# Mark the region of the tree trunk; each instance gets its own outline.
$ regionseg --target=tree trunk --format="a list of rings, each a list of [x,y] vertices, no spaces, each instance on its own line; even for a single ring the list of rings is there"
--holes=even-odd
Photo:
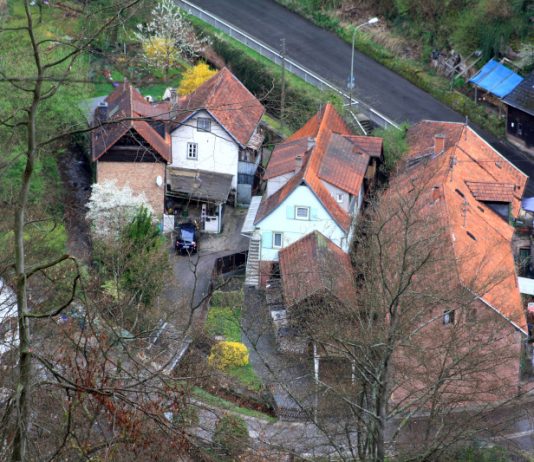
[[[41,91],[43,76],[38,47],[32,29],[32,20],[27,1],[25,7],[28,22],[30,39],[32,44],[37,70],[36,82],[33,91],[33,100],[28,114],[27,125],[27,141],[26,164],[18,201],[15,212],[15,256],[16,290],[19,343],[19,374],[15,392],[16,424],[12,455],[12,462],[22,462],[27,459],[28,435],[30,423],[30,406],[32,373],[31,354],[30,321],[27,316],[28,310],[27,278],[25,263],[25,248],[24,237],[25,215],[28,200],[30,184],[33,173],[36,153],[36,124],[37,110],[41,100]]]

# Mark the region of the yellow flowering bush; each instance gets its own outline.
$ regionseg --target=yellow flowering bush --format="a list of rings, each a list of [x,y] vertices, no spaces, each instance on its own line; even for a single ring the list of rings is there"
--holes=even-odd
[[[212,347],[208,360],[209,364],[220,369],[225,369],[234,366],[246,366],[249,362],[249,355],[247,347],[242,342],[222,341]]]
[[[205,63],[200,63],[190,68],[184,72],[178,91],[179,95],[187,95],[193,92],[201,85],[206,81],[217,73],[217,71],[212,69]]]

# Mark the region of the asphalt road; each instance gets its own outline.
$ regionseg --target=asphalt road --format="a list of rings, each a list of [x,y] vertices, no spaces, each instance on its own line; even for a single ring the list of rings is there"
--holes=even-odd
[[[191,2],[221,18],[274,48],[279,49],[282,37],[286,39],[286,47],[288,56],[341,88],[345,88],[350,73],[351,47],[332,33],[319,28],[308,21],[271,0],[190,0]],[[441,103],[430,95],[365,55],[355,52],[355,71],[356,87],[354,93],[357,98],[368,104],[394,121],[414,123],[423,119],[453,121],[465,121],[464,117]],[[530,177],[534,175],[534,160],[510,144],[499,140],[490,134],[477,129],[478,132],[503,155]],[[534,181],[529,181],[524,197],[534,196]]]

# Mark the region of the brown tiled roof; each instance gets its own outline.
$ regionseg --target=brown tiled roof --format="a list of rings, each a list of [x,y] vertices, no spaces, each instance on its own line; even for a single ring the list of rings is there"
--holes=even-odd
[[[309,153],[308,146],[310,138],[304,137],[298,139],[284,142],[276,146],[272,153],[266,170],[263,176],[265,180],[272,178],[294,171],[295,167],[295,162],[296,156],[302,156],[303,160],[305,156]]]
[[[378,137],[364,136],[353,135],[344,137],[349,140],[353,143],[355,152],[369,155],[371,157],[378,158],[382,158],[383,139]]]
[[[183,123],[200,109],[206,110],[243,146],[247,145],[254,133],[265,111],[264,107],[257,99],[227,68],[223,68],[216,74],[205,82],[192,93],[180,99],[178,105],[179,114],[174,121],[178,124]]]
[[[356,196],[359,192],[370,160],[369,154],[362,150],[358,153],[354,151],[359,148],[358,139],[355,143],[353,138],[367,138],[365,137],[349,137],[332,133],[329,141],[327,145],[325,154],[319,170],[319,177],[325,181]],[[381,153],[382,140],[378,138],[372,138],[380,141],[378,152]]]
[[[123,136],[130,130],[135,130],[165,161],[169,162],[171,157],[170,150],[170,144],[152,127],[144,120],[139,120],[146,118],[165,120],[168,116],[168,103],[161,103],[154,105],[147,102],[140,93],[127,82],[125,82],[106,98],[108,119],[107,123],[92,131],[92,157],[94,162],[104,154]]]
[[[314,231],[295,242],[289,246],[282,249],[279,254],[280,262],[280,270],[285,303],[288,307],[300,302],[313,295],[326,291],[337,297],[340,301],[349,303],[355,298],[355,290],[353,280],[353,272],[349,256],[330,240],[318,231]]]
[[[279,206],[289,195],[293,190],[303,182],[303,170],[293,176],[283,187],[267,198],[264,197],[261,202],[255,220],[255,224],[259,223],[264,218]]]
[[[525,331],[526,323],[516,275],[511,242],[514,229],[480,200],[475,194],[490,185],[504,197],[504,192],[512,204],[512,214],[517,215],[527,176],[518,170],[492,148],[470,127],[457,123],[423,121],[410,128],[408,134],[409,148],[408,158],[418,156],[432,146],[434,134],[443,134],[447,137],[445,151],[440,155],[427,158],[428,162],[406,169],[390,182],[390,190],[401,196],[408,196],[414,189],[414,184],[428,185],[422,198],[419,213],[435,217],[443,228],[449,230],[451,239],[447,241],[455,257],[459,281]],[[425,229],[420,232],[433,232]]]
[[[464,181],[485,183],[506,184],[515,186],[511,203],[513,215],[518,215],[521,205],[521,200],[528,177],[493,148],[471,128],[462,123],[427,121],[422,121],[410,128],[407,138],[410,149],[405,159],[415,158],[424,153],[429,153],[433,152],[434,135],[440,134],[445,137],[445,150],[443,155],[450,159],[453,155],[455,162],[454,171],[462,171],[464,175]]]
[[[334,199],[323,183],[325,181],[351,194],[358,194],[371,156],[380,157],[382,150],[382,140],[377,138],[354,136],[331,104],[329,103],[309,120],[305,125],[274,150],[266,172],[267,179],[295,170],[295,155],[304,153],[302,172],[298,173],[274,195],[263,200],[256,218],[256,224],[277,208],[296,186],[304,182],[313,192],[340,227],[347,232],[351,223],[351,217]],[[304,150],[310,138],[313,138],[314,144],[310,151]]]
[[[513,203],[514,197],[515,185],[507,183],[477,182],[466,181],[466,184],[474,197],[479,201],[502,202]]]

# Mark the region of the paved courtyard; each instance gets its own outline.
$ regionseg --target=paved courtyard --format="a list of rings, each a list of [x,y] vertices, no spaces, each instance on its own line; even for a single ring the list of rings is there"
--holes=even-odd
[[[174,236],[168,236],[168,244],[171,265],[173,270],[170,274],[163,295],[164,301],[169,308],[166,312],[168,316],[168,321],[173,323],[180,330],[186,328],[190,322],[197,320],[199,315],[199,306],[208,294],[211,274],[216,259],[223,256],[248,250],[248,239],[240,234],[241,229],[247,210],[242,208],[235,208],[227,206],[225,210],[224,221],[224,228],[222,234],[210,234],[202,233],[199,242],[199,253],[194,255],[176,255],[174,251]]]

